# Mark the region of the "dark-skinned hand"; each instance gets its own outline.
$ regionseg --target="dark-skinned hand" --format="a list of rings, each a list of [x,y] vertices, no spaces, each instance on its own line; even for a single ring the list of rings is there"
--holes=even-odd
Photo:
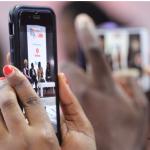
[[[73,91],[79,100],[86,114],[90,120],[95,130],[97,146],[97,150],[140,150],[145,147],[147,127],[148,113],[148,106],[147,100],[145,96],[142,91],[136,83],[132,78],[128,78],[128,83],[131,89],[128,94],[120,83],[116,82],[113,77],[109,67],[107,63],[103,52],[99,46],[99,40],[98,36],[96,32],[95,26],[91,18],[85,14],[80,14],[77,18],[75,23],[76,31],[80,45],[84,51],[84,53],[88,61],[88,70],[86,73],[75,64],[70,62],[67,62],[61,65],[60,68],[66,75],[69,83]]]
[[[84,113],[76,98],[70,89],[64,74],[59,74],[59,87],[60,92],[61,106],[63,111],[62,130],[62,145],[60,146],[56,137],[55,132],[51,124],[48,116],[43,106],[38,99],[40,99],[25,76],[16,68],[10,65],[6,65],[3,70],[5,78],[0,78],[0,111],[1,109],[0,118],[0,150],[76,150],[74,149],[83,150],[96,150],[95,139],[93,129],[90,123]],[[17,101],[17,96],[22,104],[25,111],[25,117]]]

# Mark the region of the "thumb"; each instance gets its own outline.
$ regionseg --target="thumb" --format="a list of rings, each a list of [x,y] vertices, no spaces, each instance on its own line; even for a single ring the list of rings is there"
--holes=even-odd
[[[7,64],[11,64],[10,52],[8,52],[6,56],[6,60]]]
[[[83,110],[80,105],[78,101],[74,95],[73,94],[68,84],[64,74],[62,73],[60,74],[59,75],[59,90],[62,110],[64,115],[64,120],[65,118],[66,125],[69,130],[74,130],[76,131],[85,133],[90,136],[93,135],[92,139],[94,136],[93,129],[89,121],[83,111]]]
[[[84,14],[79,14],[81,15],[78,15],[75,21],[75,25],[78,38],[81,46],[84,50],[85,55],[86,55],[90,65],[91,65],[92,71],[93,80],[96,86],[102,89],[113,89],[114,87],[113,80],[111,75],[111,71],[106,61],[106,59],[104,55],[104,53],[100,48],[99,43],[99,38],[97,34],[95,25],[93,21],[88,15]]]

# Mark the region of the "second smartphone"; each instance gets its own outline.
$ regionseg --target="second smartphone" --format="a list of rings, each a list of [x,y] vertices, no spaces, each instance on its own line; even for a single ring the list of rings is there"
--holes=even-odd
[[[41,101],[44,106],[47,113],[54,128],[60,143],[61,143],[60,121],[59,108],[59,98],[58,87],[57,68],[57,64],[56,31],[55,14],[50,8],[38,7],[16,6],[10,12],[9,30],[10,40],[10,47],[12,64],[21,70],[26,77],[29,81],[36,92],[39,96]]]

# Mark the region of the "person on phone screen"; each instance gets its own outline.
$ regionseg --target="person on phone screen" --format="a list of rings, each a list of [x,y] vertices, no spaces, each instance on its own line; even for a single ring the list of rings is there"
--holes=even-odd
[[[31,63],[30,75],[32,82],[33,85],[35,85],[35,89],[37,92],[37,76],[35,68],[34,70],[34,65],[35,64]]]
[[[51,71],[50,64],[51,63],[47,62],[46,73],[46,81],[49,82],[51,81]]]
[[[39,82],[45,82],[45,81],[43,77],[43,69],[41,65],[41,62],[38,62],[38,67],[37,71],[38,79]]]
[[[141,54],[140,43],[141,45],[140,40],[140,35],[136,34],[131,35],[129,36],[130,40],[129,46],[128,59],[128,64],[129,68],[134,68],[138,70],[139,70],[139,71],[141,75],[143,71],[142,64],[142,59]]]
[[[23,73],[30,82],[31,83],[32,82],[31,79],[28,66],[28,62],[27,59],[24,59],[24,64]]]

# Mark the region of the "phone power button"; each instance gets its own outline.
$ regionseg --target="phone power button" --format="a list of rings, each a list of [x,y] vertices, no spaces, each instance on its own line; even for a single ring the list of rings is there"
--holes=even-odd
[[[13,35],[14,33],[14,27],[13,23],[9,22],[9,35]]]

